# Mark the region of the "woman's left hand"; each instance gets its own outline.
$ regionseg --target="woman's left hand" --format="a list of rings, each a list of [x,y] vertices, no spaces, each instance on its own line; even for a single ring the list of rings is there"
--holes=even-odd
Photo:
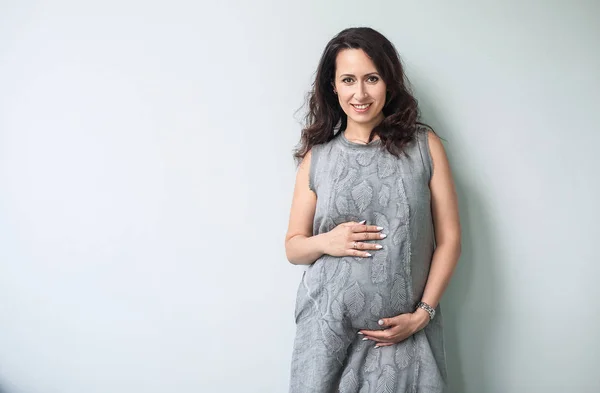
[[[375,348],[384,346],[388,346],[396,344],[404,340],[425,327],[429,322],[430,318],[428,313],[424,310],[419,308],[413,313],[401,314],[395,317],[389,318],[383,318],[379,320],[379,324],[385,330],[360,330],[358,334],[363,334],[365,338],[376,342]]]

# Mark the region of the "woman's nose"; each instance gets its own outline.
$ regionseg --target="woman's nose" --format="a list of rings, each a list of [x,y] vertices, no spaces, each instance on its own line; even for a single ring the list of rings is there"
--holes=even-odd
[[[363,84],[361,82],[358,86],[357,90],[357,94],[356,92],[358,98],[362,98],[366,96],[367,94],[366,90]]]

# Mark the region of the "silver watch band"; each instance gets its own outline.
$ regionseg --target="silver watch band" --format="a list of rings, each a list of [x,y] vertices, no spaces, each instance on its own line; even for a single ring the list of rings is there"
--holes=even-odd
[[[434,309],[429,305],[428,304],[423,302],[419,302],[417,306],[417,308],[421,308],[428,312],[431,321],[435,316],[435,309]]]

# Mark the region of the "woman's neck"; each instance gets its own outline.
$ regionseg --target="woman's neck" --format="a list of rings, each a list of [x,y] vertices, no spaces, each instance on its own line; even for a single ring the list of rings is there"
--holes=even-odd
[[[381,118],[373,122],[369,123],[356,123],[349,120],[346,128],[344,132],[345,137],[349,140],[367,143],[371,134],[372,130],[382,121],[384,117],[382,115]],[[374,136],[374,140],[378,139],[378,136]]]

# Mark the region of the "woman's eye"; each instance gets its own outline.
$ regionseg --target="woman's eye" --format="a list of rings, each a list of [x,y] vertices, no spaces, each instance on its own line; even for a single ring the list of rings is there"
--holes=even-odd
[[[345,78],[341,81],[345,83],[350,83],[352,80],[352,78],[347,77],[349,78]]]
[[[379,79],[379,78],[375,76],[371,76],[367,79],[371,82],[373,82],[373,83],[378,81]]]

